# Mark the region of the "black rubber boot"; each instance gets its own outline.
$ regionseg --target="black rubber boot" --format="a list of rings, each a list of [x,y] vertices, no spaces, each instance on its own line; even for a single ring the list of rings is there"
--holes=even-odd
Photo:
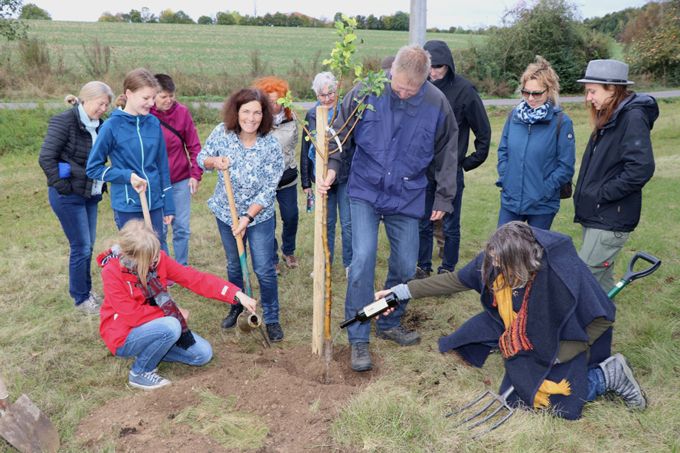
[[[221,323],[221,327],[225,329],[233,328],[236,324],[239,314],[243,311],[244,307],[239,303],[231,306],[230,310],[228,314]]]

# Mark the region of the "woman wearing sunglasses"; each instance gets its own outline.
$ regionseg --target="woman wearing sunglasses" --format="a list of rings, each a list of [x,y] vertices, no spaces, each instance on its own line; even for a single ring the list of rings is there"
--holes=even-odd
[[[570,182],[574,173],[575,153],[575,144],[572,120],[559,108],[559,77],[545,58],[537,56],[535,62],[530,64],[522,75],[520,82],[522,100],[510,113],[504,127],[498,150],[498,178],[496,185],[501,188],[501,201],[498,226],[514,220],[525,221],[533,227],[549,230],[560,205],[560,188]]]

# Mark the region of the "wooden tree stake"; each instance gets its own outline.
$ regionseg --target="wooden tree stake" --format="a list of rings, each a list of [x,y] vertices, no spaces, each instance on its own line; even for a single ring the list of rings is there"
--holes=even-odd
[[[318,192],[318,182],[324,178],[327,172],[328,155],[326,133],[328,111],[326,107],[319,106],[316,110],[317,119],[316,128],[317,137],[315,141],[317,145],[315,163],[315,172],[317,183],[315,187],[314,242],[313,295],[312,353],[319,355],[323,354],[324,336],[325,292],[325,263],[324,248],[322,236],[325,228],[323,217],[324,207],[327,202],[327,198]]]

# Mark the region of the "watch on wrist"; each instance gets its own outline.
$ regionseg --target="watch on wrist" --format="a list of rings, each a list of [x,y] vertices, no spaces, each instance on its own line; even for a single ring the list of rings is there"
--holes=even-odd
[[[247,212],[242,216],[248,218],[250,223],[253,223],[254,221],[254,217],[249,214]]]

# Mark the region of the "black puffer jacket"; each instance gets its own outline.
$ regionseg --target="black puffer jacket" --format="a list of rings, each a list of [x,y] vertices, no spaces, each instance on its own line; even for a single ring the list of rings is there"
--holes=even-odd
[[[307,133],[303,130],[301,144],[300,166],[301,178],[301,185],[303,189],[310,188],[315,181],[313,169],[315,165],[309,157],[309,150],[312,143],[311,140],[306,140]],[[350,168],[354,151],[352,146],[343,146],[342,163],[339,171],[333,184],[343,183],[347,182]],[[316,130],[316,112],[318,104],[309,109],[305,117],[308,130]]]
[[[54,187],[61,195],[76,194],[87,198],[91,197],[92,181],[86,176],[85,169],[92,145],[92,137],[80,120],[78,107],[76,106],[71,109],[54,116],[50,119],[47,132],[39,156],[39,163],[47,178],[47,185]],[[59,161],[69,163],[71,167],[71,177],[64,179],[59,177],[58,165]],[[102,122],[100,119],[100,124],[97,130],[101,127]]]
[[[591,136],[584,153],[574,194],[575,222],[587,227],[610,231],[627,232],[633,231],[640,219],[642,192],[642,188],[653,175],[655,167],[650,132],[659,114],[658,105],[653,97],[646,95],[633,94],[622,102],[608,123],[601,129],[594,132]]]
[[[484,162],[488,155],[491,139],[491,128],[485,108],[479,95],[473,84],[455,72],[455,66],[451,51],[445,41],[431,40],[424,45],[424,49],[431,54],[431,65],[446,65],[449,69],[444,78],[431,82],[443,92],[453,109],[459,127],[458,138],[458,165],[466,171],[476,168]],[[466,157],[469,142],[471,128],[475,136],[475,152]]]

